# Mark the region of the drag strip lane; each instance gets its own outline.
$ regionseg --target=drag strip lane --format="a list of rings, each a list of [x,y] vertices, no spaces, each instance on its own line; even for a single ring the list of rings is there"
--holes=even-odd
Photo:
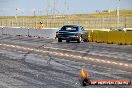
[[[52,57],[52,60],[48,64],[47,61],[48,61],[50,57],[48,56],[36,54],[31,54],[27,56],[24,62],[23,61],[21,57],[15,57],[21,55],[20,53],[13,52],[9,51],[13,54],[8,55],[8,50],[6,51],[7,48],[4,49],[6,50],[0,50],[0,69],[1,67],[0,74],[0,88],[2,84],[3,88],[45,88],[82,88],[78,82],[77,77],[80,76],[81,72],[81,66],[83,66],[89,71],[90,79],[132,79],[131,74],[132,76],[132,72],[123,71],[118,69],[119,70],[103,67],[96,65],[92,65],[85,63],[75,61],[67,60],[62,58],[58,58]],[[89,86],[85,88],[126,88],[131,88],[131,86]]]
[[[5,86],[4,88],[54,88],[81,88],[79,84],[78,83],[77,77],[81,75],[80,74],[81,66],[85,66],[88,71],[89,71],[91,80],[92,79],[132,79],[132,71],[124,69],[124,68],[122,64],[121,63],[121,68],[115,69],[111,69],[113,68],[109,66],[110,62],[109,61],[104,65],[98,61],[102,60],[102,62],[106,62],[103,59],[107,60],[111,60],[112,58],[101,57],[97,56],[91,56],[85,53],[79,51],[62,49],[45,46],[39,48],[37,47],[42,46],[41,44],[35,45],[30,45],[23,43],[15,42],[17,43],[5,42],[1,42],[0,45],[0,54],[2,51],[3,55],[0,55],[0,68],[2,68],[0,71],[1,71],[0,76],[0,86]],[[122,88],[122,86],[108,86],[110,87],[104,86],[89,86],[86,88]],[[25,57],[25,61],[21,60],[26,53],[30,53]],[[131,88],[131,86],[123,86],[123,88]],[[123,64],[126,63],[128,64],[128,62],[124,62]],[[5,51],[9,51],[11,53],[9,53]],[[21,53],[16,53],[16,52],[20,52]],[[47,57],[44,56],[49,56]]]
[[[128,71],[132,71],[132,63],[130,61],[124,60],[119,60],[121,61],[117,60],[119,61],[114,60],[114,58],[110,58],[106,57],[87,55],[89,54],[83,53],[78,51],[78,52],[73,50],[69,50],[61,49],[50,47],[45,47],[37,48],[38,46],[21,45],[17,44],[5,43],[0,43],[1,48],[2,47],[15,49],[27,51],[27,53],[30,52],[36,53],[40,54],[53,56],[56,57],[68,59],[76,61],[76,60],[79,61],[92,64],[95,65],[93,64],[100,65],[105,67],[109,67],[119,69]]]
[[[85,52],[83,53],[88,53],[90,55],[95,55],[100,56],[111,57],[117,60],[121,60],[120,59],[132,61],[132,46],[130,45],[115,45],[111,44],[99,43],[79,43],[73,42],[69,43],[65,43],[65,41],[61,43],[58,43],[57,40],[53,39],[36,38],[33,37],[21,36],[4,36],[0,37],[1,38],[0,42],[7,42],[14,43],[14,45],[17,41],[17,44],[24,44],[34,46],[40,46],[44,44],[45,44],[45,47],[49,47],[63,49],[78,51]]]

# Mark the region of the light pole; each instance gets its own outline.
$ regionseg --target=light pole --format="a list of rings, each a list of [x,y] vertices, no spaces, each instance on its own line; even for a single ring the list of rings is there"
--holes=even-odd
[[[65,15],[64,13],[65,17],[66,15],[65,19],[68,25],[69,23],[69,17],[68,16],[69,4],[67,0],[65,0],[64,3],[65,9],[64,7],[64,11]],[[67,18],[66,19],[66,17],[67,17]]]
[[[16,17],[15,15],[16,22],[16,26],[17,24],[17,14],[18,8],[16,8]]]
[[[119,10],[120,10],[119,6],[120,4],[120,0],[117,0],[117,27],[119,27],[120,21],[120,14]]]
[[[51,5],[50,0],[47,0],[47,4],[46,11],[47,18],[46,19],[46,25],[47,29],[48,27],[49,18],[48,18],[50,14],[51,13],[49,13],[51,9],[49,8],[51,7],[50,3]]]
[[[34,28],[36,28],[37,23],[36,16],[36,9],[33,9],[33,15],[35,20],[34,24]]]
[[[16,8],[16,17],[15,15],[16,22],[16,26],[18,26],[18,12],[20,9],[21,8]]]

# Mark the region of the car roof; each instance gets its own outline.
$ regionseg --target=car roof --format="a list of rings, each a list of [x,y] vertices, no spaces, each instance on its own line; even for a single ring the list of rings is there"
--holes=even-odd
[[[69,26],[80,27],[80,25],[72,24],[68,24],[63,26]]]

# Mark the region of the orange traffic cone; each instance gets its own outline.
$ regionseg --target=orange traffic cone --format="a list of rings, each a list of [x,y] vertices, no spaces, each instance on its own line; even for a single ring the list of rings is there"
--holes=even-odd
[[[87,70],[85,73],[84,67],[82,67],[81,72],[83,78],[88,78],[89,75]]]

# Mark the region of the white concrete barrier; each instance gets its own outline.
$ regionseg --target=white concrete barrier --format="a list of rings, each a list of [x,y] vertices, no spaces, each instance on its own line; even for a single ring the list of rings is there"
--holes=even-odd
[[[3,34],[17,36],[15,35],[27,36],[36,37],[40,37],[54,39],[56,35],[56,31],[60,30],[58,29],[48,29],[50,28],[46,29],[33,29],[19,28],[8,28],[4,27],[3,30],[1,26],[0,29],[0,35],[2,35]]]
[[[4,32],[4,34],[10,35],[14,35],[15,37],[16,33],[15,28],[3,28]]]
[[[2,27],[0,27],[0,35],[2,35]]]
[[[58,29],[46,29],[42,30],[38,29],[37,32],[37,36],[47,38],[48,38],[52,39],[50,38],[54,39],[56,35],[56,31],[58,31]]]
[[[28,35],[34,37],[38,37],[37,34],[37,29],[29,29],[28,33],[29,31]]]
[[[20,35],[27,36],[28,34],[29,29],[23,28],[15,28],[15,35]]]
[[[2,34],[7,35],[9,34],[8,29],[9,28],[3,28],[2,33]]]

